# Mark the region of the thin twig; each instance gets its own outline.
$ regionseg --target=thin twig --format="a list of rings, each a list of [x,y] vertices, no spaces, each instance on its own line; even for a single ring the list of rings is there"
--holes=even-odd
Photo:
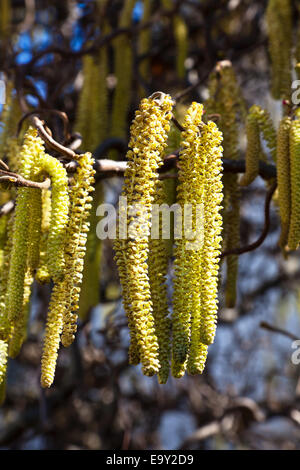
[[[264,321],[261,321],[259,326],[262,328],[275,333],[278,333],[287,337],[293,340],[299,340],[300,336],[300,334],[298,337],[292,333],[290,332],[275,326],[268,323]]]
[[[264,227],[262,232],[258,239],[254,242],[244,247],[237,248],[223,252],[221,255],[221,259],[229,255],[235,254],[240,255],[247,252],[253,251],[261,245],[265,239],[268,233],[270,225],[270,207],[272,198],[277,186],[276,181],[271,187],[267,193],[265,203],[265,208],[264,212],[265,214],[265,218]]]

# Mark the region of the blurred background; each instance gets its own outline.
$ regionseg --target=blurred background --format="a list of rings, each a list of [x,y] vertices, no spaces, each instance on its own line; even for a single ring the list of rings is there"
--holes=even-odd
[[[60,351],[55,382],[51,390],[43,391],[39,384],[41,350],[49,292],[49,286],[33,286],[28,337],[17,359],[9,363],[6,401],[0,410],[0,449],[298,449],[300,444],[300,366],[291,362],[293,340],[300,338],[299,294],[300,262],[297,252],[284,261],[278,246],[279,222],[277,209],[272,205],[269,236],[258,250],[240,255],[237,304],[235,308],[224,308],[223,282],[220,289],[219,322],[215,342],[209,349],[207,365],[202,376],[169,379],[166,385],[158,385],[156,378],[144,378],[139,367],[129,366],[127,355],[129,336],[123,308],[111,240],[102,241],[99,269],[99,302],[81,317],[75,344]],[[125,159],[130,123],[141,98],[159,90],[177,97],[178,109],[194,100],[203,102],[208,98],[207,79],[218,60],[231,59],[248,106],[259,104],[270,112],[275,123],[280,119],[281,105],[269,95],[270,70],[264,17],[267,1],[231,0],[135,1],[129,15],[124,15],[127,1],[95,1],[0,0],[0,71],[13,82],[16,92],[24,98],[28,109],[57,109],[67,113],[70,129],[69,141],[75,140],[74,131],[80,131],[84,138],[81,149],[91,150],[85,131],[80,128],[78,110],[83,88],[86,57],[96,57],[105,48],[107,60],[105,78],[107,93],[107,116],[103,116],[103,131],[93,146],[97,157],[109,156],[119,160]],[[264,225],[265,183],[259,178],[241,194],[241,246],[246,245],[258,237]],[[115,203],[123,182],[121,177],[101,179],[102,194],[107,201]],[[128,99],[125,109],[126,119],[115,132],[113,114],[116,92]],[[62,123],[58,116],[48,114],[45,120],[59,142],[64,140]],[[128,89],[117,88],[123,81],[120,71],[120,59]],[[130,76],[129,80],[126,49],[130,48]],[[241,153],[245,144],[244,129],[241,129]],[[86,108],[86,122],[91,117]]]

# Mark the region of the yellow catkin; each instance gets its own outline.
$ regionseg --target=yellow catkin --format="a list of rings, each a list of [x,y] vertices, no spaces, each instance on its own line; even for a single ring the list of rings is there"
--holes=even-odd
[[[246,155],[246,170],[239,182],[240,186],[246,186],[252,183],[258,175],[259,171],[260,144],[259,127],[254,115],[250,113],[247,118],[246,125],[247,144]]]
[[[223,158],[235,160],[239,158],[239,121],[243,122],[246,118],[246,107],[232,64],[226,60],[218,63],[209,78],[208,86],[209,94],[209,98],[205,104],[206,115],[215,114],[219,115],[218,125],[223,135]],[[223,250],[230,250],[239,246],[240,242],[240,191],[238,183],[238,175],[232,174],[225,174],[223,177],[224,191],[224,196],[222,216],[224,221],[223,226]],[[227,307],[234,307],[236,302],[238,267],[238,255],[229,255],[226,259],[226,285],[225,302]]]
[[[81,320],[85,320],[90,310],[100,302],[99,287],[100,273],[101,251],[101,240],[98,239],[96,231],[98,220],[96,213],[97,208],[103,201],[103,189],[100,181],[96,185],[92,205],[91,212],[89,220],[90,228],[87,236],[86,253],[84,260],[83,278],[79,306],[79,310],[78,314]]]
[[[155,331],[157,336],[159,351],[159,358],[160,368],[158,374],[158,379],[161,384],[166,383],[168,378],[170,365],[170,331],[171,324],[168,315],[168,304],[166,279],[168,268],[168,258],[166,246],[166,241],[162,237],[162,220],[157,219],[156,223],[159,223],[159,238],[155,238],[151,237],[149,244],[149,255],[148,264],[151,296],[155,326]],[[157,181],[156,190],[153,203],[158,206],[165,203],[165,199],[163,182]]]
[[[5,244],[3,249],[2,258],[1,268],[0,273],[0,339],[4,340],[8,340],[11,332],[11,328],[8,319],[8,313],[6,307],[6,297],[10,259],[12,247],[12,237],[14,221],[14,217],[11,213],[7,222],[7,235]]]
[[[199,103],[193,103],[187,113],[183,126],[183,148],[179,156],[180,164],[178,195],[177,200],[182,208],[189,203],[193,205],[193,220],[192,229],[194,233],[194,240],[190,242],[185,230],[182,238],[176,242],[175,253],[175,269],[173,323],[172,372],[175,377],[183,376],[186,366],[191,374],[201,373],[204,367],[207,353],[207,345],[213,342],[215,331],[217,312],[217,304],[218,266],[220,250],[222,222],[220,213],[222,197],[222,149],[220,145],[222,136],[213,122],[209,121],[207,125],[201,122],[203,108]]]
[[[102,47],[97,57],[88,61],[84,67],[84,83],[79,100],[77,120],[81,124],[77,126],[83,137],[82,147],[93,151],[107,136],[108,132],[108,95],[106,78],[108,74],[108,51],[107,47]],[[97,207],[103,202],[104,193],[102,183],[98,182],[96,186],[89,221],[90,229],[88,234],[80,301],[79,315],[81,319],[85,319],[89,313],[90,309],[98,304],[100,300],[99,290],[100,272],[100,267],[102,243],[97,237],[96,232],[96,225],[98,221],[96,214]],[[103,23],[102,27],[105,35],[109,29],[105,20],[105,16],[102,15]],[[103,0],[98,4],[100,15],[105,6]],[[86,116],[88,113],[90,117],[89,122],[87,122]]]
[[[15,326],[12,333],[9,343],[9,349],[8,353],[10,358],[14,358],[18,355],[25,340],[27,336],[27,330],[30,311],[30,302],[31,292],[33,280],[33,275],[31,269],[28,269],[25,275],[24,284],[23,307],[23,312],[21,320]]]
[[[104,46],[97,57],[87,56],[83,59],[83,86],[80,93],[77,111],[75,129],[82,135],[82,148],[94,151],[97,147],[107,135],[108,123],[108,96],[106,80],[107,74],[107,50]],[[91,119],[86,119],[87,113]]]
[[[116,239],[114,243],[115,259],[118,270],[120,282],[122,289],[122,300],[125,313],[127,317],[130,336],[130,344],[128,354],[129,360],[129,364],[134,365],[138,365],[140,362],[140,348],[138,343],[137,330],[131,312],[129,294],[127,287],[127,271],[126,264],[127,254],[126,256],[127,248],[127,239],[120,238],[119,224],[127,226],[127,213],[124,207],[119,206],[117,224]],[[126,197],[125,187],[122,192],[122,197]]]
[[[63,315],[65,303],[65,300],[62,296],[60,284],[55,284],[52,291],[47,317],[47,321],[45,333],[43,350],[41,364],[41,386],[44,388],[49,388],[52,384],[54,379],[60,341],[60,337],[63,326]]]
[[[69,222],[66,240],[66,270],[65,274],[64,285],[66,300],[66,307],[64,313],[64,322],[62,336],[62,344],[67,347],[73,342],[77,327],[77,320],[82,280],[84,259],[86,248],[87,234],[89,230],[89,214],[90,214],[92,198],[90,194],[94,191],[94,178],[93,159],[91,153],[87,153],[79,156],[77,160],[79,164],[74,180],[73,186],[70,196],[71,205],[70,207]]]
[[[7,295],[7,300],[6,305],[9,323],[13,326],[21,320],[23,311],[24,281],[27,263],[28,241],[29,206],[30,202],[30,191],[24,187],[18,189],[13,229],[11,257],[8,276]],[[33,166],[43,150],[40,140],[37,139],[37,132],[30,128],[26,134],[20,155],[21,163],[20,168],[20,172],[22,176],[29,179],[32,175],[32,170]]]
[[[253,105],[250,109],[249,112],[256,120],[258,124],[260,132],[261,132],[270,152],[270,154],[274,162],[276,162],[276,143],[277,135],[271,118],[268,112],[257,105]]]
[[[125,282],[122,287],[125,294],[125,301],[129,307],[129,328],[133,323],[135,336],[144,374],[151,376],[159,371],[158,343],[155,330],[147,262],[149,250],[149,232],[151,224],[151,210],[155,189],[155,185],[158,178],[157,170],[162,163],[162,153],[166,146],[167,136],[170,129],[171,110],[173,103],[170,97],[162,93],[154,93],[150,98],[142,100],[131,127],[131,136],[129,144],[130,149],[127,154],[128,166],[126,170],[123,194],[127,199],[128,208],[140,208],[140,213],[129,215],[128,220],[128,238],[126,246],[126,277],[120,273],[121,281]],[[115,246],[117,264],[124,255],[122,248],[124,240],[121,241],[121,250],[117,239]]]
[[[266,17],[269,45],[269,50],[271,61],[272,94],[275,99],[289,99],[291,94],[291,61],[292,39],[292,15],[291,0],[269,0],[266,13]]]
[[[222,141],[222,134],[213,122],[208,122],[207,126],[202,130],[201,135],[202,140],[206,143],[207,164],[205,178],[204,219],[204,239],[201,278],[201,315],[200,338],[201,343],[208,345],[213,343],[216,329],[218,302],[217,294],[219,261],[221,242],[222,220],[220,213],[223,196],[222,172],[222,148],[220,145]]]
[[[78,304],[82,279],[83,259],[85,252],[86,237],[89,227],[87,222],[91,205],[91,198],[90,194],[93,190],[94,175],[92,155],[88,153],[76,157],[79,164],[70,189],[70,208],[69,221],[65,244],[65,257],[66,263],[64,280],[55,284],[51,296],[45,333],[41,367],[41,383],[42,387],[47,388],[52,385],[54,378],[59,346],[60,342],[60,336],[63,345],[68,346],[73,341],[76,330],[76,324]]]
[[[47,248],[46,252],[47,266],[50,274],[54,281],[63,279],[65,265],[64,254],[64,250],[68,220],[69,205],[68,186],[68,180],[66,171],[61,162],[49,155],[43,153],[40,158],[40,170],[47,173],[51,179],[51,218],[47,242]]]
[[[51,193],[50,189],[42,189],[42,211],[41,234],[40,254],[39,259],[39,265],[38,269],[36,273],[36,280],[42,284],[50,282],[50,275],[47,264],[47,247],[48,235],[50,226],[51,214]]]
[[[30,194],[30,201],[28,231],[28,256],[27,265],[30,271],[34,272],[37,268],[39,263],[40,241],[41,235],[42,207],[41,189],[36,188],[28,188],[27,190]]]
[[[284,117],[280,122],[277,135],[277,177],[278,193],[279,211],[281,223],[281,233],[279,243],[280,246],[283,251],[287,243],[287,240],[289,229],[291,210],[291,190],[290,169],[289,146],[289,136],[291,124],[291,119],[288,117]]]
[[[290,250],[294,250],[298,247],[300,240],[300,188],[299,184],[300,176],[300,121],[298,120],[292,122],[290,129],[290,165],[291,197],[291,209],[290,224],[288,238],[288,247]]]
[[[181,238],[176,241],[174,251],[175,258],[174,267],[175,276],[174,281],[172,328],[172,373],[174,377],[178,378],[185,374],[190,345],[191,327],[191,313],[193,308],[194,323],[200,319],[200,293],[198,282],[198,275],[200,271],[201,261],[199,250],[187,249],[188,239],[182,223],[183,234]],[[182,142],[182,149],[179,155],[179,170],[177,192],[177,202],[181,207],[183,216],[187,216],[184,211],[185,204],[192,204],[194,212],[197,205],[203,205],[204,189],[205,155],[199,156],[198,150],[200,146],[199,127],[202,122],[203,107],[197,103],[193,103],[188,110],[183,123]],[[196,227],[193,213],[193,231]]]
[[[117,81],[113,97],[111,121],[111,128],[110,133],[112,137],[121,137],[125,138],[127,133],[127,116],[131,99],[132,71],[133,61],[131,39],[125,35],[121,35],[113,41],[114,53],[114,73]],[[135,4],[135,0],[125,0],[123,8],[120,16],[119,27],[125,28],[130,26],[132,19],[132,12]],[[111,154],[111,158],[116,159],[116,154],[112,150]]]

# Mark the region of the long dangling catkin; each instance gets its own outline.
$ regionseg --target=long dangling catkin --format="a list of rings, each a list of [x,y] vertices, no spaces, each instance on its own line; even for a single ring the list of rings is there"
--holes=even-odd
[[[81,320],[85,320],[90,310],[100,302],[99,288],[101,253],[101,241],[97,236],[96,229],[98,221],[96,214],[97,207],[103,202],[103,188],[101,182],[96,183],[96,184],[89,221],[90,228],[87,236],[86,253],[84,260],[83,278],[79,306],[78,314]]]
[[[272,94],[275,99],[289,99],[291,92],[291,61],[292,39],[292,15],[291,0],[269,0],[266,15],[269,44],[269,50],[271,61]]]
[[[149,250],[149,233],[151,221],[151,210],[156,182],[158,178],[157,169],[162,163],[162,153],[166,145],[167,137],[170,127],[171,112],[173,103],[169,96],[161,93],[154,93],[150,98],[142,100],[131,127],[131,136],[129,144],[130,149],[127,154],[128,164],[125,174],[124,189],[123,193],[127,198],[128,207],[134,209],[139,208],[139,213],[129,215],[128,226],[129,231],[126,249],[126,278],[122,276],[126,284],[123,289],[128,291],[126,297],[130,307],[130,314],[129,325],[134,324],[137,343],[144,374],[151,376],[159,371],[158,343],[155,331],[147,262]],[[115,247],[117,261],[123,256],[117,240]]]
[[[47,317],[47,321],[45,333],[43,350],[41,362],[41,386],[44,388],[49,388],[52,384],[54,379],[60,341],[60,337],[63,326],[63,315],[65,304],[65,299],[62,295],[62,289],[61,284],[55,284],[52,291]]]
[[[222,139],[222,134],[218,129],[215,123],[209,122],[202,131],[201,138],[206,145],[205,149],[207,157],[207,161],[205,178],[204,219],[204,239],[202,263],[201,281],[201,316],[200,339],[201,343],[208,345],[213,343],[216,329],[218,302],[217,294],[219,261],[221,242],[222,220],[220,213],[223,196],[222,171],[222,149],[221,145]]]
[[[300,121],[296,120],[292,122],[290,129],[290,165],[291,197],[291,209],[290,224],[288,238],[288,247],[290,250],[294,250],[298,247],[300,240],[300,188],[299,184],[300,178]]]
[[[28,235],[28,256],[27,265],[30,271],[33,272],[37,269],[39,262],[40,243],[41,233],[42,209],[42,205],[41,190],[37,188],[29,188],[26,190],[30,192],[30,199]]]
[[[168,378],[170,365],[170,340],[171,324],[168,315],[168,304],[166,279],[168,268],[168,257],[166,247],[166,241],[162,237],[162,220],[159,219],[158,213],[154,223],[159,224],[158,231],[158,238],[151,237],[149,244],[149,257],[148,261],[149,277],[154,320],[155,324],[155,331],[157,336],[159,351],[159,358],[160,368],[158,374],[158,379],[161,384],[166,383]],[[157,181],[153,204],[157,207],[165,203],[164,189],[162,181]],[[154,222],[152,220],[152,227]]]
[[[84,83],[79,100],[78,115],[77,119],[84,132],[82,144],[83,148],[94,150],[107,136],[108,130],[108,93],[106,80],[108,73],[108,51],[107,47],[102,47],[97,58],[87,64],[84,70]],[[88,234],[81,292],[80,301],[79,315],[81,319],[85,319],[91,308],[97,305],[100,301],[99,289],[101,253],[102,241],[97,238],[96,231],[96,227],[98,220],[96,213],[97,207],[103,202],[104,194],[101,180],[96,185],[89,219],[90,229]],[[102,27],[104,33],[107,33],[109,28],[102,14],[104,19]],[[103,11],[105,1],[101,0],[99,2],[99,12]],[[90,117],[89,124],[86,119],[88,113]]]
[[[61,339],[62,343],[65,347],[69,346],[73,341],[77,328],[77,320],[82,279],[83,266],[86,249],[87,234],[89,230],[89,217],[93,199],[90,194],[94,191],[94,178],[93,159],[91,153],[86,153],[77,158],[79,166],[74,177],[74,181],[70,196],[70,207],[69,222],[66,240],[66,269],[64,282],[66,291],[65,294],[67,298],[63,321],[63,330]]]
[[[219,260],[222,223],[220,212],[223,197],[222,190],[222,165],[221,161],[222,151],[220,144],[222,136],[213,122],[209,121],[207,125],[201,123],[203,108],[199,103],[193,103],[187,113],[183,126],[183,149],[179,155],[180,164],[178,194],[178,201],[183,209],[186,204],[193,204],[193,218],[192,229],[194,233],[193,242],[189,242],[186,232],[186,224],[183,238],[176,242],[175,255],[174,301],[173,316],[173,343],[172,372],[175,377],[183,376],[186,365],[190,374],[202,373],[207,353],[207,344],[212,344],[215,332],[217,307],[218,264]]]
[[[255,179],[258,175],[259,171],[260,143],[260,139],[259,128],[257,121],[255,117],[251,112],[247,117],[246,126],[247,143],[246,156],[246,171],[238,183],[242,186],[247,186],[251,184]]]
[[[276,162],[276,146],[277,134],[275,129],[271,118],[269,112],[257,105],[253,105],[250,109],[249,112],[256,120],[258,124],[260,132],[262,133],[263,137],[266,142],[271,155],[274,162]]]
[[[12,242],[12,246],[11,257],[8,276],[7,295],[7,301],[6,305],[9,322],[13,326],[21,319],[23,311],[24,281],[27,263],[28,241],[28,227],[29,215],[30,193],[27,188],[22,187],[18,189],[16,204]],[[40,155],[44,150],[36,131],[30,128],[26,134],[20,155],[21,161],[20,170],[20,174],[29,180],[32,175],[32,169],[35,163],[39,158]]]
[[[209,78],[208,86],[209,92],[209,98],[205,104],[206,115],[215,114],[219,115],[218,125],[223,135],[223,158],[235,160],[239,158],[239,121],[243,122],[246,118],[246,107],[234,70],[230,61],[226,60],[218,63]],[[223,177],[224,191],[224,197],[222,215],[224,221],[223,226],[223,250],[230,250],[239,246],[240,242],[240,191],[238,183],[238,176],[234,174],[225,174]],[[238,273],[238,255],[229,255],[226,259],[226,287],[225,302],[227,307],[234,307],[236,302],[237,281]]]
[[[16,324],[13,330],[9,343],[9,347],[8,354],[10,358],[14,358],[18,355],[25,340],[27,336],[27,329],[30,311],[30,301],[33,279],[32,269],[28,269],[25,275],[24,284],[23,307],[23,311],[21,320]]]
[[[91,205],[91,198],[90,193],[94,190],[93,185],[94,179],[93,160],[90,152],[76,157],[79,164],[70,191],[70,205],[69,222],[65,242],[65,273],[63,281],[55,284],[52,293],[48,312],[41,366],[41,383],[42,387],[47,388],[52,385],[54,378],[59,346],[60,342],[60,336],[63,345],[68,346],[72,343],[76,329],[77,312],[82,278],[83,262],[85,251],[86,238],[89,227],[87,222]]]
[[[8,312],[6,306],[6,295],[7,291],[8,277],[10,262],[12,246],[12,236],[13,232],[14,218],[13,214],[10,214],[7,224],[7,236],[5,245],[3,250],[2,259],[2,263],[0,273],[0,339],[4,340],[8,340],[11,332],[11,328],[10,324],[8,320]]]
[[[277,137],[277,177],[278,193],[279,211],[281,223],[281,232],[279,244],[283,251],[287,243],[287,240],[289,229],[291,210],[291,190],[290,169],[289,146],[289,138],[291,123],[291,118],[285,116],[281,121],[279,125]]]
[[[55,282],[63,278],[65,265],[64,254],[64,250],[69,208],[68,183],[67,173],[61,162],[60,162],[55,158],[47,154],[43,153],[40,158],[40,167],[41,171],[45,172],[51,177],[51,218],[47,243],[46,256],[48,269],[51,276]]]
[[[193,323],[195,327],[200,319],[200,292],[198,282],[201,263],[201,252],[187,249],[188,239],[185,229],[181,236],[175,243],[174,253],[175,257],[174,266],[174,282],[172,328],[172,373],[174,377],[178,378],[185,374],[190,345],[191,327],[191,313],[193,308]],[[179,155],[179,170],[177,190],[177,202],[180,206],[186,219],[185,204],[191,204],[194,213],[197,205],[203,204],[205,161],[205,154],[199,155],[200,142],[199,133],[199,127],[202,121],[203,107],[197,103],[193,103],[187,112],[183,123],[182,142],[182,149]],[[190,230],[195,230],[194,214],[192,214],[192,226]],[[181,228],[186,229],[183,223]]]

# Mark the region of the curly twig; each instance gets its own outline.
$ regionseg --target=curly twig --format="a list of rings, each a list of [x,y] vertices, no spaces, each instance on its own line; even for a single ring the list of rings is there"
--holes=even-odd
[[[276,181],[271,187],[267,193],[265,203],[265,208],[264,212],[265,214],[265,218],[264,227],[262,232],[258,239],[254,242],[244,247],[237,248],[223,252],[220,257],[223,258],[226,256],[234,254],[240,255],[247,252],[252,251],[259,247],[265,239],[268,233],[270,225],[270,207],[272,198],[275,191],[277,187]]]

